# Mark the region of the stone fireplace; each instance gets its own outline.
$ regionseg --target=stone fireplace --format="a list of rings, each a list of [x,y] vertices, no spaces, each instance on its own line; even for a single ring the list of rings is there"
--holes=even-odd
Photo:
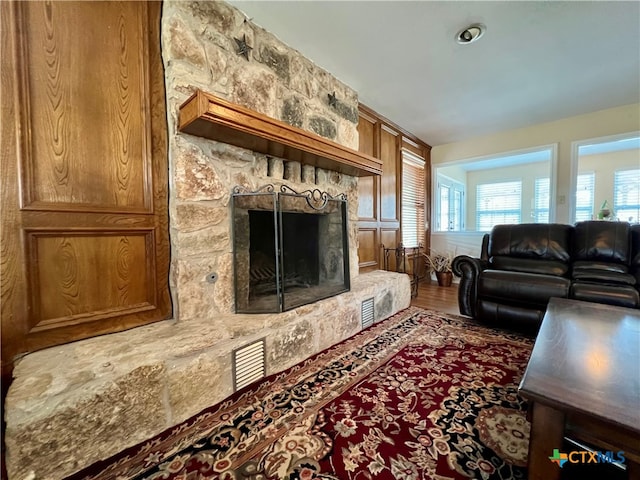
[[[280,192],[275,191],[271,184],[253,193],[236,189],[232,198],[235,301],[235,312],[240,313],[259,313],[282,312],[348,291],[350,286],[347,229],[347,200],[345,195],[335,199],[317,189],[299,193],[283,186]]]
[[[181,422],[234,393],[232,351],[257,340],[265,340],[265,374],[275,374],[361,331],[363,302],[373,302],[376,322],[410,305],[409,277],[381,271],[358,275],[357,230],[358,182],[356,177],[182,133],[177,130],[178,107],[198,88],[353,149],[358,149],[358,101],[356,92],[261,28],[248,21],[240,11],[223,2],[168,1],[163,4],[162,39],[166,85],[169,139],[171,271],[170,282],[175,318],[115,334],[101,336],[28,354],[17,363],[5,410],[7,425],[7,462],[10,478],[61,478]],[[284,208],[268,211],[261,205],[245,205],[246,216],[238,220],[231,206],[235,187],[253,193],[268,184],[281,194],[319,190],[337,201],[321,212],[306,206],[306,201],[294,196]],[[269,280],[269,269],[283,268],[281,287],[284,293],[275,313],[237,313],[250,309],[251,288],[272,293],[271,284],[256,282],[260,267]],[[327,294],[316,291],[311,304],[292,296],[287,304],[287,289],[308,290],[322,279],[332,290]],[[277,268],[276,229],[286,223],[295,233],[280,237],[283,243],[291,246]],[[251,235],[272,236],[274,242],[234,252],[234,241],[251,244]],[[237,54],[235,38],[245,37],[252,48],[249,60]],[[299,231],[304,231],[310,241],[296,245]],[[334,93],[339,102],[329,106],[326,94]],[[272,223],[273,215],[281,215],[280,224]],[[248,233],[255,228],[263,233]]]

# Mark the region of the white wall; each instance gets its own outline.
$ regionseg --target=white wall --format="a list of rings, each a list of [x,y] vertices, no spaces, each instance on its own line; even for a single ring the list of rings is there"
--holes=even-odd
[[[572,142],[587,139],[631,132],[640,130],[640,104],[632,104],[523,128],[500,132],[493,134],[469,139],[465,141],[436,146],[431,151],[431,161],[434,166],[445,163],[478,157],[558,143],[558,153],[556,223],[570,223],[569,206]],[[469,239],[481,238],[481,234],[468,234],[432,233],[431,237],[432,247],[438,250],[453,250],[456,246],[456,238],[465,238],[460,248],[469,249]],[[479,254],[480,246],[478,241],[477,251]]]
[[[438,173],[443,175],[460,183],[466,185],[467,172],[463,169],[462,165],[451,165],[444,167],[440,168]]]

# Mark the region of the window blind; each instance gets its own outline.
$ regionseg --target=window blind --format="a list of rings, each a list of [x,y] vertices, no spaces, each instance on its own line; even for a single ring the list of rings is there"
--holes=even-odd
[[[477,185],[476,192],[476,230],[481,231],[487,231],[497,224],[518,224],[521,220],[521,197],[522,185],[521,181],[510,181],[508,182],[502,182]]]
[[[402,242],[405,247],[415,247],[425,244],[425,198],[426,194],[425,181],[425,163],[423,159],[407,151],[403,151],[403,156],[401,209],[402,219],[401,223],[402,233]]]
[[[620,220],[632,223],[636,223],[640,221],[640,169],[631,169],[629,170],[622,170],[614,172],[614,194],[613,207],[615,216]]]
[[[591,172],[577,175],[576,194],[576,203],[575,222],[589,220],[593,219],[594,188],[595,180],[595,174]]]
[[[549,223],[550,190],[550,178],[536,178],[534,185],[534,207],[533,218],[535,223]]]

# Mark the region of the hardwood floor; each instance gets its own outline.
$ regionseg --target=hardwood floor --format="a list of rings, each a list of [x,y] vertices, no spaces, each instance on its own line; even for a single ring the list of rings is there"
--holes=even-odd
[[[422,280],[419,284],[418,293],[417,297],[412,299],[411,305],[423,308],[454,314],[459,314],[458,301],[458,284],[454,283],[449,287],[440,287],[435,280],[430,281],[426,280]]]

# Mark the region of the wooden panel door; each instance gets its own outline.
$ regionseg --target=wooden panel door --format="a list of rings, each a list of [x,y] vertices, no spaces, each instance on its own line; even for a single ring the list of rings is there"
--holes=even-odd
[[[156,2],[79,2],[2,2],[2,95],[3,99],[2,156],[3,181],[2,202],[2,321],[3,365],[7,364],[16,354],[99,334],[117,331],[169,317],[171,308],[168,280],[169,258],[167,152],[164,81],[160,50],[160,4]]]

